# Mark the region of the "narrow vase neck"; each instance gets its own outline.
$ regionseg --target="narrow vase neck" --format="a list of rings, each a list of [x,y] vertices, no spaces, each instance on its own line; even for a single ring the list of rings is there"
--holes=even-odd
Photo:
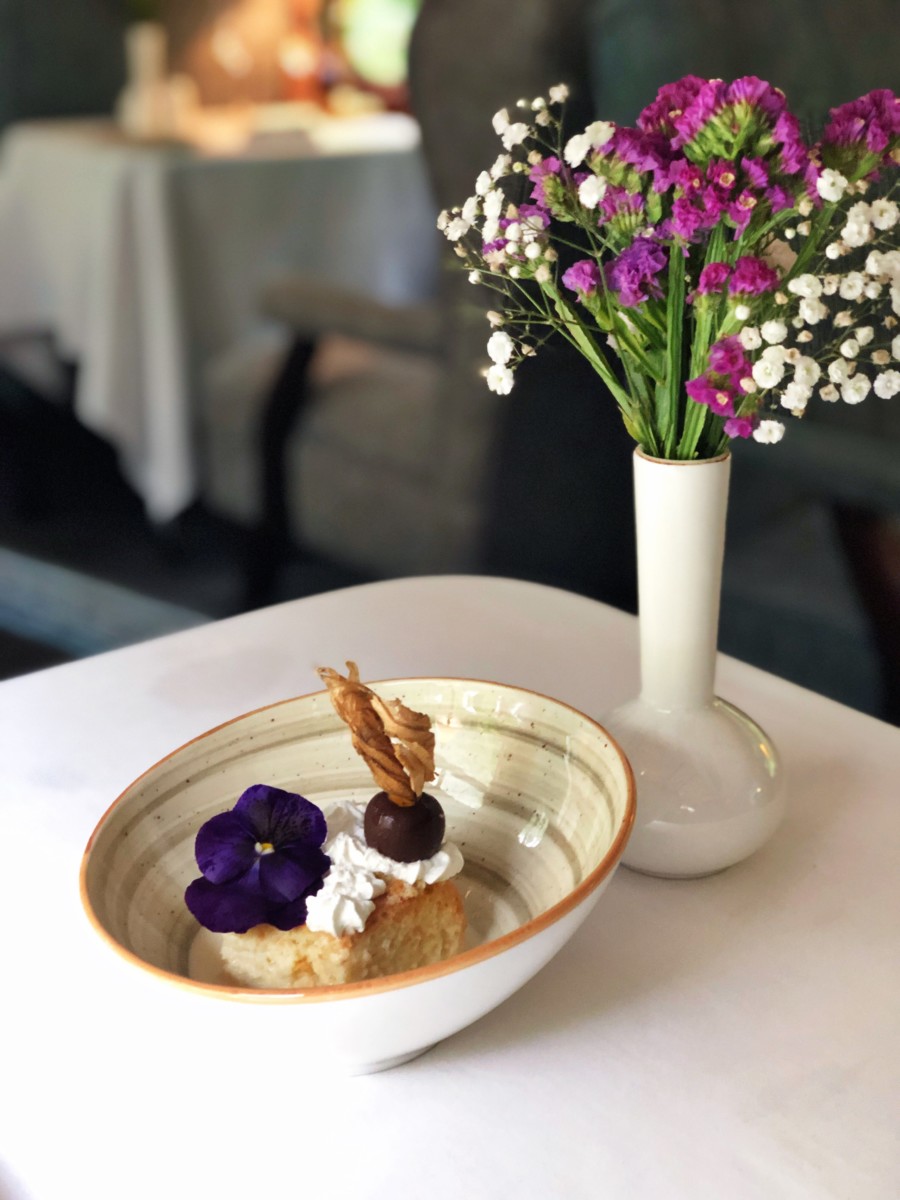
[[[711,703],[714,695],[717,638],[727,501],[731,461],[729,455],[696,462],[674,462],[652,459],[637,451],[633,457],[637,530],[642,700],[654,707],[671,710],[698,708]]]

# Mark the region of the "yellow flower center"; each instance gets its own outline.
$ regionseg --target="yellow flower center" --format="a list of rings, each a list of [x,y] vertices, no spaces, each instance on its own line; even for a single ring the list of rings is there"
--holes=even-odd
[[[274,844],[267,842],[258,842],[255,846],[255,850],[260,856],[273,853],[275,849]]]

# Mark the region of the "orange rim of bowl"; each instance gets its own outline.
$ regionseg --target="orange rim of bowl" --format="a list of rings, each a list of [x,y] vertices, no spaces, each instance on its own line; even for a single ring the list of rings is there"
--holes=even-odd
[[[102,924],[90,901],[86,882],[91,851],[106,822],[124,799],[143,780],[182,751],[224,729],[257,714],[328,694],[323,690],[277,701],[243,713],[207,730],[174,749],[133,780],[108,807],[93,830],[82,856],[79,878],[80,899],[90,923],[102,939],[122,958],[165,982],[188,991],[227,1000],[254,1003],[318,1003],[330,1000],[351,999],[396,990],[445,976],[490,959],[526,941],[572,912],[604,881],[618,863],[634,823],[636,807],[636,790],[633,770],[627,756],[606,727],[573,706],[529,688],[483,680],[449,676],[433,677],[424,676],[371,681],[371,687],[384,687],[423,683],[469,683],[531,695],[569,711],[600,732],[618,757],[624,769],[627,796],[622,821],[614,839],[598,864],[566,897],[508,933],[436,963],[369,980],[299,989],[266,989],[200,982],[155,966],[121,944]]]

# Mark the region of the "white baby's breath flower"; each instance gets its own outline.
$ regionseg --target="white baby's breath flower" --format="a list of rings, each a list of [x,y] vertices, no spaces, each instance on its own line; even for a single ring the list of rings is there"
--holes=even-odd
[[[536,241],[530,241],[525,247],[524,252],[527,259],[531,260],[535,260],[541,257],[543,251],[541,245]]]
[[[475,195],[467,198],[462,207],[461,214],[462,218],[471,225],[479,214],[481,203],[479,195]]]
[[[496,159],[489,172],[491,179],[495,181],[499,178],[509,173],[511,162],[511,157],[507,154],[501,154]]]
[[[751,350],[759,348],[762,343],[760,331],[756,326],[745,326],[740,330],[739,337],[742,345],[745,350]]]
[[[891,355],[895,361],[900,361],[900,335],[893,337],[891,344]]]
[[[569,88],[564,82],[551,87],[548,93],[549,99],[552,104],[562,104],[568,99],[569,93]]]
[[[870,344],[874,337],[874,328],[871,326],[859,326],[855,332],[855,338],[859,345],[864,347]]]
[[[490,174],[486,171],[482,171],[478,176],[475,183],[475,192],[477,197],[483,197],[492,188],[492,180]]]
[[[765,361],[779,364],[783,364],[787,355],[787,349],[781,344],[774,344],[766,347],[763,350],[760,357]]]
[[[900,217],[900,208],[895,201],[885,198],[879,198],[871,202],[870,209],[870,219],[877,230],[884,231],[894,227]]]
[[[887,365],[891,359],[890,353],[884,349],[878,349],[871,354],[871,360],[874,365],[881,366]]]
[[[883,288],[881,283],[873,280],[867,283],[864,289],[864,294],[867,299],[877,299],[881,294]]]
[[[510,117],[507,109],[503,108],[494,114],[492,121],[492,125],[494,130],[497,135],[502,135],[510,124]]]
[[[507,364],[513,356],[516,348],[515,343],[508,333],[501,331],[496,331],[490,337],[487,344],[487,353],[493,363],[503,365]]]
[[[510,394],[514,380],[513,372],[507,366],[495,363],[486,371],[486,379],[488,388],[497,394],[502,395]]]
[[[543,161],[543,157],[540,151],[535,148],[528,153],[527,158],[528,163],[532,166],[535,166]]]
[[[558,257],[558,252],[552,246],[548,246],[545,250],[544,257],[547,262],[555,262]]]
[[[581,182],[578,188],[578,195],[580,203],[586,208],[595,209],[605,195],[608,187],[606,180],[598,176],[591,174]]]
[[[791,319],[791,326],[797,330],[802,330],[806,322],[804,320],[803,316],[798,315]],[[820,302],[806,300],[808,301],[803,301],[804,304],[815,304]]]
[[[782,381],[785,371],[784,364],[761,357],[752,367],[752,377],[759,387],[764,389],[775,387]]]
[[[477,270],[469,271],[468,277],[468,281],[472,284],[479,284],[482,279],[481,273]]]
[[[780,399],[780,405],[796,415],[802,414],[805,410],[812,393],[811,388],[794,381],[783,390]]]
[[[483,211],[486,218],[490,220],[497,220],[501,215],[505,198],[499,189],[494,189],[485,194],[483,198]]]
[[[507,225],[504,232],[506,237],[509,242],[518,242],[521,236],[522,230],[521,224],[517,221],[514,221]]]
[[[811,223],[808,221],[803,221],[797,225],[797,233],[804,237],[810,236],[811,228]]]
[[[894,284],[891,288],[890,294],[891,298],[891,304],[892,310],[896,315],[900,316],[900,285]]]
[[[744,377],[739,380],[739,386],[744,393],[749,395],[754,393],[759,389],[753,378],[748,376],[749,377]]]
[[[486,318],[491,326],[495,328],[502,326],[505,323],[505,319],[502,314],[494,310],[489,310],[486,314]]]
[[[783,423],[775,420],[762,419],[752,435],[757,442],[764,444],[776,444],[782,439],[785,429]]]
[[[528,125],[523,122],[517,122],[509,125],[502,133],[501,139],[505,149],[510,150],[515,146],[522,143],[529,135],[531,131]]]
[[[541,263],[534,272],[534,280],[540,284],[550,282],[552,276],[550,268],[546,263]]]
[[[817,383],[821,375],[821,368],[816,360],[809,356],[798,356],[794,362],[794,379],[797,383],[810,388]]]
[[[548,109],[544,108],[535,115],[535,121],[536,125],[543,127],[550,125],[552,119]]]
[[[572,167],[576,167],[580,166],[584,159],[590,148],[590,141],[585,133],[581,133],[573,136],[568,140],[564,149],[564,157],[567,164]]]
[[[832,382],[820,388],[818,393],[821,399],[827,402],[835,402],[840,398],[840,394],[837,388]]]
[[[783,321],[776,319],[765,321],[760,328],[760,333],[763,340],[770,344],[778,344],[784,342],[788,332],[786,324]]]
[[[509,274],[511,278],[517,279],[521,277],[521,269],[519,265],[514,265],[509,268]]]
[[[531,110],[536,112],[546,107],[546,100],[542,97],[538,97],[531,101]]]
[[[792,227],[788,227],[783,230],[783,237],[789,240],[793,240],[796,236],[797,230]]]
[[[832,242],[826,245],[824,252],[826,257],[830,260],[835,260],[842,256],[844,252],[842,244],[838,241],[836,242]]]
[[[780,290],[775,293],[774,298],[777,305],[782,306],[787,305],[789,299],[785,292]]]
[[[797,205],[797,212],[803,217],[807,217],[812,213],[813,207],[811,199],[807,196],[803,196]]]
[[[841,200],[849,181],[839,172],[833,169],[826,168],[819,177],[816,184],[818,193],[825,201],[834,202]]]
[[[839,294],[842,299],[849,300],[858,300],[863,294],[865,283],[865,278],[861,272],[856,271],[852,271],[842,278],[839,285]]]
[[[796,341],[799,343],[807,343],[813,340],[814,335],[808,330],[801,330],[796,336]]]
[[[823,295],[830,296],[836,294],[838,290],[841,278],[838,274],[829,274],[822,277]]]
[[[587,126],[585,133],[589,139],[591,147],[599,149],[603,147],[611,138],[615,131],[615,123],[608,121],[600,120],[594,122]]]
[[[848,338],[840,344],[839,349],[840,354],[845,358],[849,360],[855,360],[859,353],[859,345],[855,338]]]
[[[798,316],[805,323],[811,325],[815,325],[828,316],[828,310],[821,300],[814,298],[803,298],[798,306]]]
[[[840,385],[849,380],[855,369],[855,363],[850,363],[841,359],[836,359],[829,364],[827,372],[829,379],[833,384]]]
[[[833,317],[833,323],[836,328],[848,328],[852,326],[854,319],[851,310],[842,310]]]
[[[859,374],[848,380],[840,386],[841,399],[846,403],[855,405],[863,401],[871,390],[870,380],[865,375]]]
[[[469,231],[470,227],[470,223],[461,216],[455,216],[450,221],[444,231],[446,237],[451,241],[457,241]]]
[[[746,321],[751,316],[751,309],[746,303],[740,303],[735,306],[734,311],[735,318],[740,321]]]
[[[442,210],[437,217],[436,226],[439,231],[444,232],[449,224],[452,216],[448,210]]]
[[[841,231],[841,239],[848,247],[857,248],[864,246],[872,237],[872,227],[868,220],[851,219],[846,222]]]
[[[816,276],[810,273],[805,273],[790,281],[787,285],[788,290],[795,295],[802,297],[817,298],[822,294],[823,286],[821,280]]]
[[[900,391],[900,372],[894,369],[879,373],[875,378],[874,385],[874,392],[879,398],[886,399],[890,399]]]

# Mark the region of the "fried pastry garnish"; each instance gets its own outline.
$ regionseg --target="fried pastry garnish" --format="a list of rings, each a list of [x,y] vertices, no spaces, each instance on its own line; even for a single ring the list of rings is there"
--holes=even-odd
[[[423,790],[426,782],[434,778],[434,737],[429,716],[408,709],[399,699],[385,702],[360,681],[357,663],[347,661],[347,677],[328,667],[316,669],[326,686],[337,714],[349,726],[353,746],[367,764],[377,784],[395,804],[404,807],[412,805]]]

